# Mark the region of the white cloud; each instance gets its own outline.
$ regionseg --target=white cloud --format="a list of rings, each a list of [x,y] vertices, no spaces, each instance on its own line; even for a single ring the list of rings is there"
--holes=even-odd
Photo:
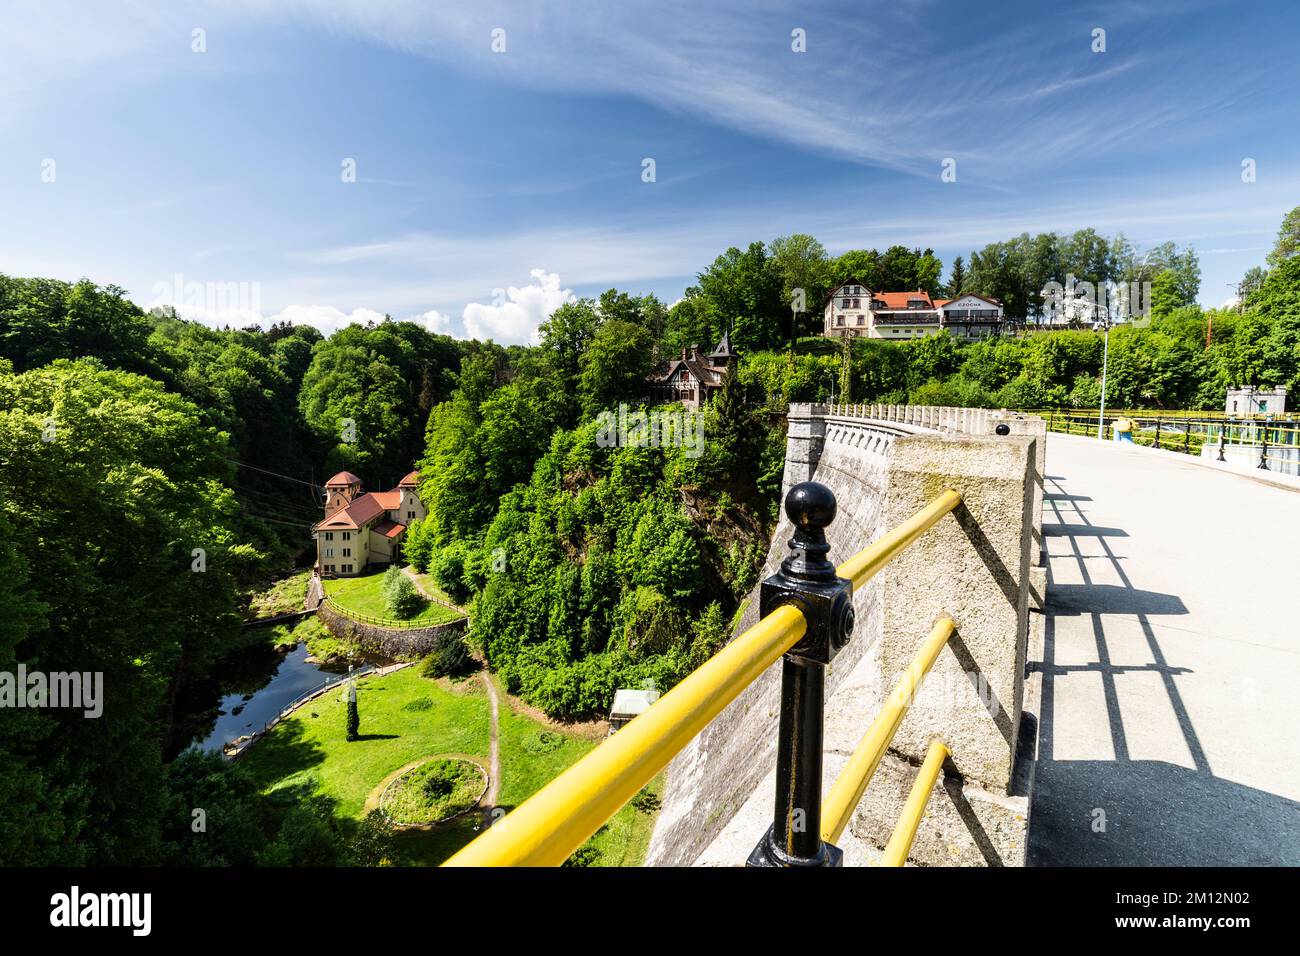
[[[493,304],[471,303],[465,306],[462,316],[467,336],[471,338],[490,339],[502,344],[538,344],[538,327],[560,305],[577,300],[571,289],[561,288],[559,273],[547,273],[544,269],[536,268],[529,271],[534,283],[525,286],[494,290]]]
[[[438,334],[454,334],[452,317],[445,314],[435,309],[431,309],[419,315],[412,317],[409,321],[422,325],[430,332]]]
[[[384,314],[368,308],[357,308],[348,313],[331,306],[295,304],[288,306],[266,320],[267,324],[287,321],[297,325],[309,325],[314,326],[327,336],[348,325],[383,321]]]

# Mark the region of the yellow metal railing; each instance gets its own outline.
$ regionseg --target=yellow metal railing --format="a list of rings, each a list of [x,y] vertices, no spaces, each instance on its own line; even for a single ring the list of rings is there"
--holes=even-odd
[[[836,573],[851,582],[855,591],[942,518],[961,504],[962,499],[959,492],[950,489],[944,491],[930,503],[884,535],[870,546],[864,549],[837,567]]]
[[[924,814],[931,792],[949,752],[947,746],[942,741],[933,741],[930,746],[925,759],[915,779],[901,815],[881,857],[877,862],[877,866],[902,867],[905,863]]]
[[[874,721],[862,738],[846,766],[822,802],[822,839],[832,844],[839,839],[886,752],[913,701],[922,681],[955,630],[955,624],[951,618],[945,617],[936,622],[930,635],[901,677]]]
[[[799,642],[808,628],[802,611],[785,604],[742,633],[642,713],[445,862],[443,866],[555,866],[562,863],[669,763],[681,749],[768,667]],[[934,524],[961,504],[961,494],[947,489],[931,503],[838,567],[836,572],[857,590]]]

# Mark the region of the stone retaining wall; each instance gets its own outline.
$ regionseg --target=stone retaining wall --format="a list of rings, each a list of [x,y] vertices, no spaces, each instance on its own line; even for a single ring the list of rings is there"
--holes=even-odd
[[[421,657],[434,650],[442,635],[462,633],[465,629],[467,621],[463,618],[452,622],[421,628],[393,629],[357,621],[336,610],[326,601],[319,605],[318,616],[337,637],[354,643],[365,653],[396,659]]]

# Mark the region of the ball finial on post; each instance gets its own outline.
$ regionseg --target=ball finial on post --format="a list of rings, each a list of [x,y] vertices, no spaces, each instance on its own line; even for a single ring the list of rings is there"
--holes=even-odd
[[[787,493],[784,504],[786,515],[794,526],[794,534],[789,542],[791,553],[782,563],[782,571],[796,579],[822,581],[835,579],[835,566],[826,558],[829,548],[824,530],[834,521],[837,510],[836,498],[828,487],[817,482],[805,481],[796,485]]]

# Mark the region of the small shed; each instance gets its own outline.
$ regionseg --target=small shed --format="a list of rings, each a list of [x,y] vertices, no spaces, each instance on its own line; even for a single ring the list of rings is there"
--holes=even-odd
[[[609,733],[613,733],[650,707],[660,696],[660,691],[653,689],[620,689],[616,691],[609,718]]]

